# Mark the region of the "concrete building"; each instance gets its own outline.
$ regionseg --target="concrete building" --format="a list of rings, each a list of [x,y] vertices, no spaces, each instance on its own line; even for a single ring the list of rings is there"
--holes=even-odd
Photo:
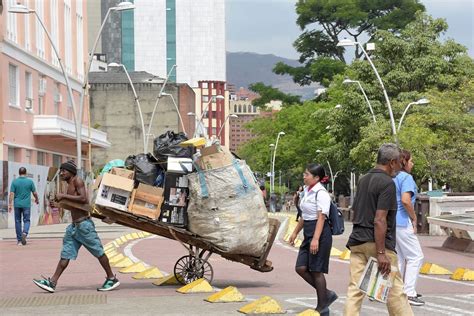
[[[34,165],[57,166],[61,163],[76,156],[74,109],[68,95],[64,77],[53,49],[36,16],[32,14],[9,13],[8,10],[18,2],[28,5],[28,8],[36,11],[58,48],[59,53],[72,87],[75,104],[78,105],[84,77],[84,65],[87,54],[87,1],[66,0],[30,1],[5,0],[0,2],[0,94],[0,128],[1,132],[0,159]],[[82,149],[83,165],[87,170],[88,162],[88,152],[87,111],[82,121]],[[105,148],[110,145],[104,132],[92,128],[90,136],[92,146]]]
[[[108,72],[91,72],[89,76],[90,87],[91,123],[107,133],[112,146],[106,150],[93,150],[93,168],[100,168],[107,162],[114,159],[125,159],[127,156],[144,152],[143,147],[143,135],[139,113],[131,87],[125,73],[121,67],[108,67]],[[195,105],[195,93],[187,84],[177,84],[168,82],[163,91],[170,95],[163,95],[159,100],[152,126],[148,148],[148,152],[153,152],[153,139],[169,130],[177,132],[182,130],[176,108],[178,106],[187,134],[192,136],[194,132],[194,118],[187,115],[188,111],[193,113]],[[165,80],[146,72],[130,72],[130,76],[139,99],[144,119],[145,129],[148,130],[148,126],[160,90]]]
[[[100,47],[96,52],[105,54],[108,63],[115,62],[124,64],[129,71],[144,71],[155,74],[164,78],[173,69],[170,78],[173,82],[185,83],[194,88],[198,86],[198,80],[226,81],[225,22],[225,2],[221,0],[134,0],[135,10],[110,15],[103,29]],[[120,0],[101,0],[100,4],[101,22],[110,7],[117,6]],[[89,34],[97,34],[101,23],[94,17],[89,24]],[[98,6],[97,2],[92,6]]]

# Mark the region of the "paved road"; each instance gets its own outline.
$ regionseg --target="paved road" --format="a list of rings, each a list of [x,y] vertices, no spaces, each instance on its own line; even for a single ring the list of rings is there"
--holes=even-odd
[[[209,294],[179,294],[175,292],[177,286],[158,287],[153,285],[151,280],[133,280],[130,274],[117,274],[122,284],[118,291],[99,293],[95,290],[103,281],[104,275],[96,259],[89,255],[86,250],[81,250],[78,260],[71,263],[59,283],[55,294],[44,293],[31,282],[31,278],[52,274],[58,259],[61,242],[60,235],[65,225],[56,225],[49,227],[34,228],[39,232],[32,232],[32,238],[26,246],[17,246],[14,240],[8,238],[9,230],[0,231],[0,253],[1,285],[0,314],[115,314],[125,314],[208,315],[240,314],[236,311],[246,303],[211,304],[203,301]],[[270,273],[257,272],[244,265],[228,261],[216,255],[209,258],[214,270],[213,286],[221,289],[230,285],[236,286],[250,301],[267,294],[276,299],[290,316],[316,305],[315,292],[296,275],[293,268],[297,250],[279,240],[274,246],[269,258],[276,268]],[[473,315],[474,305],[474,283],[454,281],[445,276],[421,276],[418,288],[428,303],[422,307],[414,307],[415,315]],[[171,273],[177,259],[188,253],[178,242],[154,236],[125,244],[120,250],[131,257],[157,267],[165,273]],[[449,269],[460,267],[474,269],[474,261],[472,256],[444,250],[439,247],[444,239],[437,237],[421,237],[426,260],[440,264]],[[349,273],[347,261],[332,258],[327,286],[339,293],[340,298],[331,310],[333,315],[342,315],[343,306]],[[117,226],[106,226],[98,222],[98,228],[104,243],[133,230]],[[387,315],[385,306],[379,303],[366,301],[361,315]],[[347,236],[336,237],[333,245],[342,250]]]

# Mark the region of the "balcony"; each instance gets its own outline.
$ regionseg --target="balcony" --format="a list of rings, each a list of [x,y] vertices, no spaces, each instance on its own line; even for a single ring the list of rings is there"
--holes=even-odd
[[[38,136],[51,136],[62,137],[74,140],[76,139],[76,134],[75,123],[62,117],[54,115],[35,115],[33,125],[33,135]],[[95,147],[106,148],[110,148],[111,143],[107,141],[107,133],[91,128],[90,131],[90,137],[91,145]],[[84,143],[88,143],[88,127],[82,124],[81,137],[81,141]]]

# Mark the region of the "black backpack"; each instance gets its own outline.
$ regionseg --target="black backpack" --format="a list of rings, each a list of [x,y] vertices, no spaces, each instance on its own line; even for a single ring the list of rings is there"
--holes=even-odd
[[[340,235],[344,233],[344,219],[342,213],[338,208],[336,204],[331,200],[328,219],[328,225],[329,223],[331,229],[332,235]],[[322,190],[318,190],[316,193],[315,198],[317,202],[317,193]]]

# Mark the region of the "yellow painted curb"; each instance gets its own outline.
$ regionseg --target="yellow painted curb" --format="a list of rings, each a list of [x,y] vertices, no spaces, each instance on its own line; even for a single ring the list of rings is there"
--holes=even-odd
[[[297,239],[294,244],[294,247],[297,248],[301,246],[302,242],[302,240],[298,239]]]
[[[114,244],[112,243],[108,243],[102,247],[105,249],[103,250],[114,249],[116,248]]]
[[[137,234],[139,233],[134,232],[132,234],[131,232],[131,236],[133,239],[137,239],[141,237]]]
[[[107,252],[106,250],[105,254],[109,259],[109,260],[120,253],[116,252],[118,251],[112,250],[114,251],[112,251]]]
[[[422,274],[442,275],[450,275],[453,273],[452,272],[438,265],[430,263],[424,263],[420,270],[421,275]]]
[[[109,263],[112,264],[117,262],[125,258],[126,257],[122,254],[121,253],[117,254],[118,255],[111,257],[113,258],[109,258]]]
[[[288,242],[291,235],[290,233],[287,233],[284,238],[284,241]]]
[[[121,260],[116,262],[113,264],[110,265],[113,267],[120,268],[124,268],[133,265],[134,263],[130,258],[126,257]]]
[[[340,255],[339,258],[343,260],[349,260],[350,258],[350,253],[351,253],[349,249],[345,249]]]
[[[147,269],[132,276],[133,279],[154,279],[163,278],[164,276],[160,270],[158,268],[154,267],[151,267]]]
[[[127,241],[135,240],[134,239],[130,233],[123,236],[126,238]]]
[[[331,248],[330,256],[339,256],[337,257],[341,256],[343,252],[334,247]]]
[[[264,296],[259,299],[244,306],[237,311],[246,314],[280,314],[285,312],[279,304],[279,303],[272,298],[268,296]]]
[[[123,242],[120,237],[114,240],[114,242],[116,242],[119,246],[124,244],[124,240]]]
[[[145,237],[149,237],[151,234],[147,232],[143,232],[143,233]]]
[[[177,292],[185,294],[194,293],[201,293],[212,292],[214,291],[211,285],[203,278],[201,278],[186,285],[176,290]]]
[[[120,239],[122,242],[123,243],[129,242],[128,241],[128,240],[125,236],[121,236]]]
[[[459,268],[455,270],[455,271],[451,276],[450,278],[454,280],[467,281],[474,281],[474,271],[472,270],[467,269],[463,268]]]
[[[121,269],[121,270],[118,271],[121,273],[139,273],[144,271],[148,269],[147,268],[144,264],[144,263],[140,261],[131,265]]]
[[[145,238],[145,237],[144,233],[140,231],[140,232],[137,233],[140,239],[141,238]]]
[[[204,300],[213,303],[237,302],[241,302],[245,300],[245,298],[241,292],[235,287],[231,286],[230,286],[226,288],[214,294],[213,294]]]
[[[176,285],[181,284],[176,278],[173,274],[168,275],[168,276],[160,278],[154,282],[152,283],[157,286],[168,285]]]
[[[320,313],[316,311],[313,309],[308,309],[296,315],[299,316],[320,316]]]

